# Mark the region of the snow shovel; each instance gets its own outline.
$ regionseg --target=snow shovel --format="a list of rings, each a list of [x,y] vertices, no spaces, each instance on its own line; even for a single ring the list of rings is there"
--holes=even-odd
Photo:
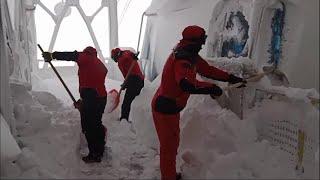
[[[61,77],[56,69],[51,62],[51,61],[48,62],[61,82],[71,98],[75,105],[76,101],[74,97],[70,91]],[[81,155],[82,153],[82,149],[86,147],[87,143],[87,142],[83,133],[81,132],[80,133],[79,151]],[[44,52],[44,51],[40,45],[38,43],[38,46],[42,53]]]
[[[268,73],[269,72],[262,72],[264,73],[259,73],[249,78],[245,79],[246,82],[256,82],[258,81]],[[238,82],[240,83],[236,83],[223,88],[223,90],[227,91],[232,89],[237,88],[245,83],[241,82]]]
[[[290,86],[289,85],[289,81],[286,75],[282,72],[274,65],[272,66],[265,66],[262,68],[263,70],[266,74],[270,80],[273,85],[282,85],[286,87]]]
[[[51,61],[48,62],[52,68],[59,79],[68,93],[74,103],[76,103],[76,101],[74,97],[70,91],[61,77],[56,69],[51,62]],[[42,53],[44,52],[44,51],[40,45],[38,43],[38,46]]]
[[[271,67],[267,66],[264,66],[263,69],[264,72],[263,73],[259,73],[249,78],[245,79],[248,82],[256,82],[260,80],[260,79],[266,75],[274,74],[280,81],[281,78],[282,82],[287,82],[285,83],[289,84],[288,80],[285,74],[282,72],[278,70],[272,66]],[[242,85],[243,84],[241,81],[240,83],[236,83],[231,85],[224,88],[222,89],[224,90],[228,90],[236,88]]]
[[[125,83],[127,83],[128,78],[132,70],[134,65],[134,61],[133,61],[130,66],[128,72],[122,85],[121,86],[120,90],[116,97],[113,106],[112,104],[112,108],[109,109],[111,110],[107,113],[110,113],[114,111],[118,106],[119,105],[121,92],[123,91]]]
[[[260,79],[266,75],[267,75],[271,72],[266,71],[265,72],[256,74],[256,75],[246,79],[244,79],[248,82],[256,82],[260,80]],[[225,91],[226,91],[237,88],[245,83],[240,82],[238,83],[233,84],[229,86],[228,86],[221,88]],[[320,102],[320,99],[318,98],[316,98],[308,96],[309,99],[311,104],[314,106],[319,106]],[[280,71],[276,72],[279,73],[278,76],[282,76],[286,78],[285,74],[284,74]]]

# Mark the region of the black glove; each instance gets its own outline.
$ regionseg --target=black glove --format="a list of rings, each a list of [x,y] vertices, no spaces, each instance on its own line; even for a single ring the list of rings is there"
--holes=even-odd
[[[77,101],[73,103],[75,104],[73,104],[76,109],[80,110],[82,105],[82,100],[80,99]]]
[[[53,53],[47,52],[43,52],[42,54],[42,58],[43,57],[45,62],[49,62],[53,59],[52,54]]]
[[[137,61],[138,61],[138,56],[140,52],[135,53],[137,54],[133,53],[132,54],[132,58]]]
[[[230,74],[229,77],[228,82],[232,84],[239,83],[240,82],[244,82],[243,78],[238,77],[233,75],[234,74]]]
[[[212,87],[213,92],[209,95],[214,99],[216,98],[214,97],[218,97],[222,95],[223,93],[223,91],[219,86],[213,85],[213,89]]]
[[[236,88],[238,88],[247,87],[244,85],[248,82],[242,78],[235,76],[232,74],[231,75],[230,73],[228,82],[232,84],[241,83],[242,83],[244,84]]]
[[[127,81],[124,81],[120,86],[122,90],[126,89],[127,85]]]

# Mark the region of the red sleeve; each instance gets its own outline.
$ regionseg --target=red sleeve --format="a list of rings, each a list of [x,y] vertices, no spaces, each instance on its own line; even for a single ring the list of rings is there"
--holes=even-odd
[[[229,75],[228,73],[213,66],[211,66],[203,59],[199,56],[196,66],[197,66],[197,72],[201,75],[208,78],[216,80],[224,81],[228,81],[229,77]]]
[[[90,60],[84,52],[77,52],[79,53],[78,58],[76,61],[76,62],[80,68],[81,65],[82,66],[86,65]]]
[[[118,63],[119,68],[123,75],[125,77],[127,74],[131,65],[132,60],[130,60],[132,59],[128,57],[127,54],[124,54],[123,56],[119,58]]]
[[[175,81],[176,81],[178,85],[182,79],[187,79],[189,83],[193,84],[196,88],[207,87],[212,87],[213,85],[212,83],[199,81],[196,78],[196,74],[195,69],[191,64],[190,62],[181,60],[179,60],[175,62],[174,70],[175,74]]]
[[[194,77],[192,77],[192,70],[193,72],[192,65],[187,61],[179,60],[177,61],[176,61],[174,65],[175,79],[178,84],[179,84],[182,79],[187,79],[191,82]]]

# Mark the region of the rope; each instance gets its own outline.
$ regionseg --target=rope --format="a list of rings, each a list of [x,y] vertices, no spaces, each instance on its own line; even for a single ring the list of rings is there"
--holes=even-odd
[[[124,9],[121,14],[120,18],[120,22],[119,24],[120,26],[123,20],[124,16],[126,13],[128,9],[128,7],[129,7],[132,0],[130,0],[126,1],[126,3]]]

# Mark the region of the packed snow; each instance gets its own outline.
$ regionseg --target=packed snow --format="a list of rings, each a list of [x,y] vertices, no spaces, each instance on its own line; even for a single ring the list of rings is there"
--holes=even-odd
[[[7,161],[4,172],[0,173],[3,177],[18,178],[92,178],[115,179],[160,179],[158,142],[152,118],[150,102],[154,92],[158,86],[160,78],[156,79],[153,83],[146,81],[140,96],[135,99],[131,113],[132,124],[118,121],[119,108],[111,113],[104,113],[103,122],[108,129],[107,135],[106,154],[101,164],[86,164],[81,161],[79,148],[80,140],[80,118],[79,113],[66,98],[67,94],[56,77],[45,81],[38,81],[31,92],[22,86],[12,88],[17,91],[14,103],[18,132],[17,141],[22,151],[14,161]],[[221,108],[217,101],[202,95],[193,95],[190,99],[186,108],[182,113],[180,126],[181,130],[181,138],[179,152],[177,158],[177,169],[183,173],[184,178],[208,179],[221,178],[235,179],[242,178],[290,178],[315,177],[316,170],[309,167],[303,176],[296,173],[294,168],[295,164],[289,161],[290,155],[266,139],[259,138],[259,122],[264,118],[273,119],[271,115],[266,116],[260,112],[259,108],[247,113],[245,119],[241,120],[234,113],[227,109]],[[67,81],[72,92],[77,92],[77,87],[69,82],[77,82],[76,77]],[[119,82],[107,80],[107,87],[119,88]],[[314,153],[313,162],[319,165],[318,155]],[[267,108],[269,102],[261,102],[260,107]],[[51,91],[41,91],[47,88]]]

